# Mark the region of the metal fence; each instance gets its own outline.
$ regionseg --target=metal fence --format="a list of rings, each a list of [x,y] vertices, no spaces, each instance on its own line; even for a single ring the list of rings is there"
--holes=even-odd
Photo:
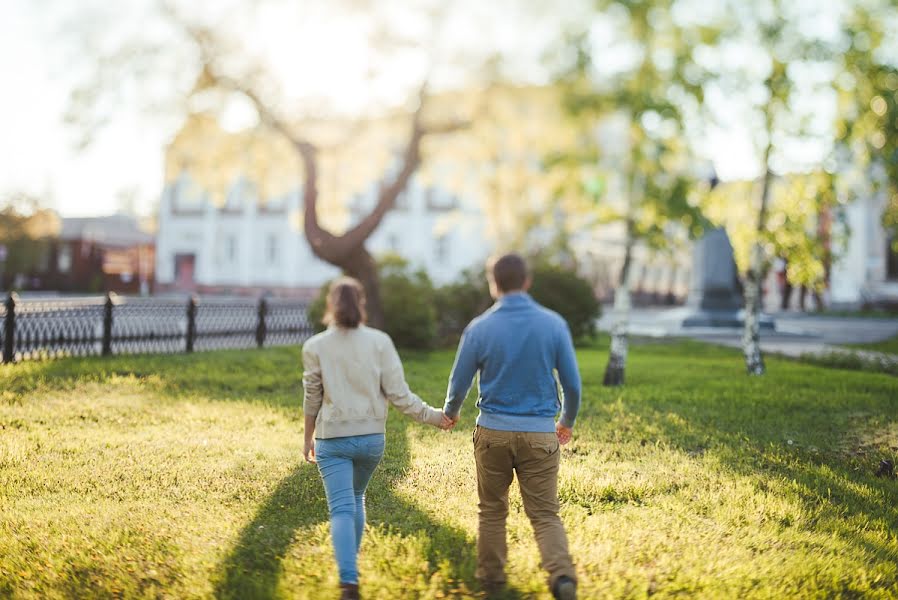
[[[232,348],[244,348],[299,344],[313,334],[313,326],[308,320],[306,303],[295,300],[264,298],[257,300],[240,298],[194,297],[185,300],[153,298],[130,298],[113,295],[84,298],[21,299],[11,293],[0,306],[0,348],[3,363],[69,356],[188,352]]]

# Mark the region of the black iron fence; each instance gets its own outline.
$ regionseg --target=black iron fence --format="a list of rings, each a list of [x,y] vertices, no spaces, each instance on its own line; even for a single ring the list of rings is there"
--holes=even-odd
[[[54,357],[148,353],[169,353],[300,344],[314,332],[307,315],[307,303],[295,300],[264,298],[258,300],[238,298],[189,298],[185,300],[156,298],[130,298],[108,294],[104,297],[35,299],[21,299],[10,293],[0,307],[0,346],[3,363]]]

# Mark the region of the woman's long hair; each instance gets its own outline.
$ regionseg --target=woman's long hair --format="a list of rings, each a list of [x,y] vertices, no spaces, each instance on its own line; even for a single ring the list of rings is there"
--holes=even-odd
[[[323,323],[328,326],[333,324],[343,328],[353,329],[366,322],[367,316],[365,309],[365,299],[364,288],[358,280],[350,277],[341,277],[332,283],[327,294],[326,307]]]

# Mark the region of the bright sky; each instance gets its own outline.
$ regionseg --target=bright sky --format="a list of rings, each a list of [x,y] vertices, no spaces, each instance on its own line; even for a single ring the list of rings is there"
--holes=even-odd
[[[63,122],[69,91],[79,73],[91,67],[87,57],[79,54],[70,31],[71,23],[85,23],[101,45],[106,37],[135,35],[152,29],[152,23],[141,16],[150,0],[126,0],[114,4],[97,0],[80,0],[76,4],[58,0],[4,0],[0,13],[0,68],[5,92],[0,97],[0,195],[20,189],[41,196],[65,216],[108,214],[120,209],[122,196],[134,196],[138,212],[149,213],[163,186],[163,150],[173,131],[124,102],[110,123],[86,150],[76,149],[77,131]],[[419,82],[426,65],[419,59],[391,65],[391,72],[369,83],[365,76],[373,67],[367,41],[371,23],[364,19],[348,20],[325,3],[288,2],[286,10],[261,12],[259,28],[248,39],[249,46],[272,67],[288,99],[313,96],[348,110],[375,97],[385,102],[398,100],[396,91]],[[470,45],[472,23],[478,25],[475,34],[507,56],[514,56],[519,69],[538,81],[544,70],[539,66],[543,52],[558,37],[560,19],[515,18],[515,0],[455,0],[441,31],[444,45]],[[751,177],[757,173],[752,124],[735,116],[733,128],[709,131],[707,150],[724,180]],[[236,0],[194,0],[190,10],[210,10],[226,23],[229,17],[242,25],[241,14],[227,10]],[[236,106],[225,115],[234,128],[247,124],[247,112]],[[416,36],[427,25],[412,19],[398,20],[398,28]],[[90,20],[91,9],[113,13],[111,24]],[[459,74],[450,69],[442,73],[443,83],[449,86]],[[578,18],[566,4],[566,19]],[[299,59],[319,55],[321,60]]]
[[[138,190],[147,199],[161,179],[161,137],[127,118],[108,132],[108,136],[86,151],[78,152],[73,149],[74,135],[62,122],[67,103],[68,80],[64,64],[54,55],[53,32],[49,24],[40,18],[41,0],[33,3],[26,1],[4,2],[0,19],[0,68],[4,92],[0,98],[0,194],[22,189],[46,199],[65,215],[103,214],[116,211],[118,195],[127,190]]]

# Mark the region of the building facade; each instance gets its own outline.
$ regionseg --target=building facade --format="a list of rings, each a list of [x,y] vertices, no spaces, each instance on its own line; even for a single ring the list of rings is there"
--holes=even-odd
[[[60,291],[82,292],[87,291],[109,291],[122,294],[147,295],[153,291],[155,258],[155,244],[154,235],[141,226],[136,218],[126,215],[113,215],[106,217],[64,218],[61,223],[61,229],[55,250],[54,263],[57,280],[55,286]]]
[[[438,285],[456,278],[466,268],[479,267],[495,247],[532,251],[525,240],[535,241],[535,247],[552,246],[552,237],[563,230],[577,265],[604,301],[612,298],[624,257],[624,230],[620,223],[597,225],[594,218],[552,210],[555,184],[541,164],[556,140],[573,140],[583,132],[569,131],[554,91],[541,88],[508,88],[491,100],[489,117],[480,119],[463,135],[439,138],[439,152],[432,152],[365,245],[374,255],[396,253],[425,270]],[[273,197],[245,177],[238,177],[224,190],[217,184],[217,201],[190,177],[192,167],[203,181],[215,179],[217,172],[254,173],[259,181],[291,182],[302,178],[295,169],[295,155],[275,133],[262,130],[227,133],[210,117],[200,115],[190,121],[167,150],[166,184],[161,199],[156,242],[156,279],[158,291],[292,295],[309,296],[339,271],[314,256],[303,234],[301,189]],[[835,249],[837,259],[829,266],[822,300],[825,306],[846,307],[898,305],[898,260],[881,220],[885,204],[883,197],[862,197],[847,206],[848,247]],[[638,246],[632,258],[631,281],[636,304],[673,304],[683,302],[689,292],[693,253],[684,232],[671,225],[672,251],[660,253]],[[363,151],[370,146],[395,149],[396,140],[375,128],[360,151],[342,157],[341,167],[322,165],[319,184],[334,188],[324,196],[337,201],[345,215],[336,231],[359,222],[375,204],[378,182],[362,187],[368,176],[359,166],[377,163]],[[754,234],[753,183],[742,182],[748,197],[728,197],[724,213],[708,217],[728,230],[735,246],[745,250],[745,229]],[[602,148],[624,148],[628,127],[627,121],[611,120],[596,131]],[[626,193],[619,175],[625,152],[607,158],[607,200],[623,199]],[[780,306],[781,287],[772,268],[765,286],[766,304],[772,310]],[[534,214],[542,217],[529,224]]]
[[[299,188],[282,196],[261,201],[252,183],[240,178],[230,187],[223,205],[216,205],[184,172],[164,188],[161,201],[156,242],[156,278],[158,291],[311,297],[326,282],[339,274],[337,269],[314,256],[304,236],[302,224],[302,194]],[[465,209],[456,196],[422,185],[414,177],[365,246],[375,255],[394,253],[408,260],[414,267],[424,269],[437,284],[452,280],[465,269],[483,261],[489,252],[477,214]],[[363,218],[376,202],[376,184],[372,184],[367,192],[349,199],[348,227]]]
[[[885,209],[885,197],[880,194],[857,199],[846,207],[848,234],[846,249],[834,263],[830,280],[829,301],[832,306],[849,308],[874,307],[898,308],[898,253],[894,248],[894,239],[882,225],[882,216]]]

